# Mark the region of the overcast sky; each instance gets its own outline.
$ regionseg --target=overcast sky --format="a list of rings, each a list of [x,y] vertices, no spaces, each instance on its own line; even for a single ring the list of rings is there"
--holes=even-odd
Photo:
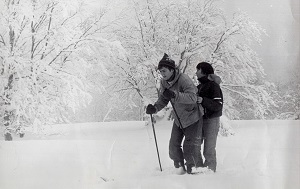
[[[297,63],[299,70],[299,39],[299,0],[242,0],[227,0],[223,2],[225,12],[232,13],[239,9],[248,13],[252,19],[259,23],[267,31],[268,37],[263,37],[262,46],[255,47],[257,52],[263,59],[263,65],[268,76],[273,79],[279,75],[282,76],[289,76],[288,72],[294,69]]]

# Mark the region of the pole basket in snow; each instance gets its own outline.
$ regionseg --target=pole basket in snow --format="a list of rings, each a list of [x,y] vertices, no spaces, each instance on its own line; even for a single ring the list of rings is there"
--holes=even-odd
[[[161,163],[159,153],[157,142],[156,135],[155,131],[153,118],[152,114],[150,114],[151,120],[153,131],[155,141],[157,153],[159,164],[161,172],[162,170]]]

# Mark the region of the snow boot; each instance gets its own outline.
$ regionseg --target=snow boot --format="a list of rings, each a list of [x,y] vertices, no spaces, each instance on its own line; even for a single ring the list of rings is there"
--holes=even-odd
[[[187,165],[187,170],[186,170],[188,174],[192,174],[192,166],[191,165]]]
[[[182,175],[186,173],[186,168],[185,170],[184,162],[175,162],[174,160],[174,165],[176,169],[176,173],[179,175]]]

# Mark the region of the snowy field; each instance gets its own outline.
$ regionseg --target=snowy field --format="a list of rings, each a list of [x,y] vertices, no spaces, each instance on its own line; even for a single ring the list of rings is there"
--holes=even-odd
[[[168,156],[168,141],[170,136],[171,122],[161,122],[156,124],[156,131],[162,166],[163,172],[159,170],[157,155],[151,126],[145,126],[144,122],[127,122],[93,123],[54,126],[48,130],[44,130],[45,135],[40,136],[27,132],[24,138],[14,137],[14,141],[4,141],[1,135],[0,140],[0,189],[7,189],[128,189],[194,189],[198,188],[211,189],[299,189],[299,167],[299,133],[300,121],[260,121],[231,121],[235,135],[228,137],[219,137],[217,147],[218,168],[216,173],[193,175],[176,175],[173,168],[173,163]],[[33,132],[42,131],[35,129]]]

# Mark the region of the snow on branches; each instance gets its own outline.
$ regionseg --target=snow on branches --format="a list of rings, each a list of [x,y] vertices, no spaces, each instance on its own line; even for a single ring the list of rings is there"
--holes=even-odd
[[[81,0],[77,2],[65,1],[42,0],[36,1],[10,1],[6,0],[4,8],[1,11],[0,21],[1,25],[0,32],[0,78],[1,82],[0,95],[0,100],[1,108],[0,113],[7,127],[13,127],[33,125],[34,120],[38,120],[41,124],[58,123],[67,121],[68,115],[71,111],[75,112],[79,108],[91,101],[91,96],[88,92],[92,87],[89,72],[97,70],[105,69],[105,61],[109,60],[102,58],[108,54],[114,54],[109,51],[114,47],[118,49],[117,45],[106,39],[106,34],[102,34],[102,28],[101,24],[105,11],[101,9],[97,14],[93,14],[93,11],[84,11],[84,4]],[[105,54],[100,51],[106,49]]]
[[[222,87],[225,94],[225,112],[228,117],[238,119],[264,118],[275,104],[269,92],[273,86],[266,83],[264,79],[265,75],[259,56],[252,47],[253,43],[261,43],[261,35],[266,35],[265,30],[256,22],[251,19],[246,13],[239,11],[235,13],[231,19],[221,9],[218,1],[213,0],[199,1],[161,2],[152,2],[147,0],[143,2],[136,2],[133,6],[134,15],[136,22],[127,25],[118,34],[122,43],[127,51],[130,63],[139,67],[145,66],[151,75],[144,74],[143,80],[148,79],[147,84],[150,89],[157,88],[156,82],[159,78],[154,75],[158,60],[164,52],[168,53],[176,62],[180,69],[191,76],[194,75],[197,63],[204,61],[212,63],[216,70],[216,74],[220,75],[223,81]],[[152,99],[156,96],[151,96],[152,90],[147,90],[143,93]],[[151,64],[145,64],[151,60]],[[135,79],[140,80],[140,76]],[[140,88],[145,88],[145,86],[140,86]]]

